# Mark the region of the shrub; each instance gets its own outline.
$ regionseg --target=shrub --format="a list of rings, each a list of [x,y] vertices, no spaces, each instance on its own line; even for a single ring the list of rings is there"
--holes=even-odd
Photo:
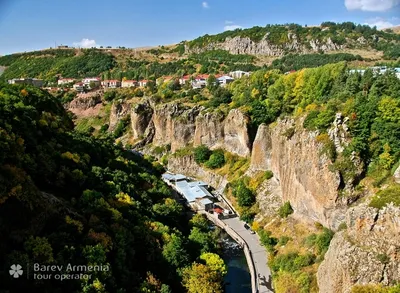
[[[272,237],[271,236],[271,232],[263,229],[262,229],[258,231],[258,234],[260,238],[261,243],[265,246],[270,253],[274,252],[274,248],[278,241],[276,238]]]
[[[378,253],[377,258],[382,264],[386,264],[389,263],[390,259],[390,258],[387,254],[383,253],[384,254],[379,254]]]
[[[194,149],[194,158],[197,164],[202,164],[208,161],[212,153],[208,147],[204,145],[200,145]]]
[[[279,238],[278,245],[283,246],[287,244],[292,238],[291,238],[287,236],[282,236]]]
[[[334,233],[334,232],[329,229],[325,228],[324,227],[324,231],[316,237],[315,242],[315,246],[318,254],[322,254],[323,255],[328,250],[331,239],[332,240]]]
[[[346,230],[347,229],[347,225],[346,222],[342,222],[338,227],[338,231]]]
[[[285,202],[284,205],[279,208],[278,213],[281,218],[285,218],[289,216],[289,215],[293,213],[293,210],[290,204],[290,202]]]
[[[269,170],[268,170],[266,171],[265,171],[264,175],[266,180],[268,180],[272,178],[273,176],[273,172]]]
[[[247,208],[245,209],[243,209],[240,215],[240,220],[245,221],[247,223],[252,223],[254,220],[256,213],[251,210],[252,209]]]
[[[372,199],[369,205],[371,207],[372,207],[380,209],[387,205],[387,204],[392,203],[397,206],[400,206],[400,184],[396,184],[378,192]]]
[[[251,190],[246,186],[243,184],[239,184],[241,185],[238,185],[235,193],[238,201],[239,206],[243,207],[244,206],[248,207],[252,206],[255,202],[256,200],[255,195],[252,190]]]
[[[289,128],[282,133],[282,135],[288,139],[288,140],[292,138],[292,137],[295,133],[295,128],[293,127],[291,127]]]
[[[206,167],[212,169],[216,169],[222,167],[225,163],[225,159],[224,152],[221,150],[214,150],[209,159],[205,164]]]

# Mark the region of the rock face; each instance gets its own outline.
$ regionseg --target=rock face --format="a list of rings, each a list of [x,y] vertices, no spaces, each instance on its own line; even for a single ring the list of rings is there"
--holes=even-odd
[[[349,209],[346,215],[346,220],[347,230],[336,233],[325,256],[324,260],[321,264],[318,271],[318,284],[321,293],[329,293],[333,292],[344,293],[350,292],[352,286],[356,284],[379,283],[383,285],[390,285],[396,283],[400,278],[400,208],[390,205],[380,210],[363,205]]]
[[[150,104],[147,100],[142,103],[140,103],[132,107],[131,116],[131,125],[132,129],[133,137],[134,140],[138,139],[144,136],[145,132],[148,127],[151,120],[153,114],[153,110]]]
[[[224,131],[224,146],[227,151],[237,154],[241,156],[248,156],[250,153],[250,142],[248,132],[249,118],[243,114],[240,110],[236,109],[232,109],[225,120]]]
[[[123,102],[114,102],[111,107],[109,123],[109,127],[108,131],[114,131],[120,119],[124,117],[130,113],[130,104]]]
[[[195,128],[195,119],[201,109],[198,107],[191,108],[185,107],[179,104],[171,103],[173,104],[166,104],[159,106],[154,109],[154,114],[152,120],[154,124],[155,134],[153,141],[154,145],[162,145],[171,144],[171,151],[173,152],[188,145],[193,143]]]
[[[400,166],[399,166],[394,173],[394,179],[396,183],[400,183]]]
[[[271,146],[272,148],[271,133],[269,128],[266,124],[261,124],[258,129],[253,145],[251,159],[251,170],[268,170],[271,165]]]
[[[342,220],[344,207],[338,202],[338,190],[340,183],[340,177],[338,173],[332,172],[327,168],[331,162],[326,156],[320,154],[321,145],[315,139],[317,133],[309,132],[302,128],[302,121],[284,120],[280,120],[273,126],[269,126],[261,125],[258,130],[252,151],[251,169],[258,170],[271,170],[281,189],[282,197],[283,202],[289,201],[296,213],[298,213],[331,228],[336,228]],[[294,135],[287,135],[290,131]]]
[[[251,148],[248,130],[249,118],[237,109],[231,110],[225,119],[222,114],[214,112],[201,112],[205,109],[199,106],[191,107],[176,103],[172,103],[155,105],[147,100],[132,106],[131,117],[131,126],[134,139],[142,139],[146,144],[151,143],[156,146],[161,146],[170,144],[172,152],[189,145],[197,146],[203,144],[213,149],[221,147],[234,154],[241,156],[249,156]],[[118,118],[123,117],[130,108],[123,104],[113,105],[111,110],[110,125],[115,128]],[[137,146],[143,147],[144,143],[138,143]]]
[[[327,52],[339,50],[344,48],[344,46],[336,44],[329,38],[324,41],[311,40],[306,44],[301,44],[295,34],[289,33],[287,34],[288,41],[280,45],[273,44],[269,39],[269,34],[267,33],[261,41],[257,42],[251,40],[250,38],[237,36],[232,38],[226,38],[224,42],[215,43],[211,43],[203,47],[193,47],[185,46],[186,53],[200,53],[205,51],[221,49],[229,52],[232,54],[250,54],[257,55],[278,56],[282,56],[285,52],[302,53],[300,54],[313,53],[321,51]]]
[[[196,119],[195,125],[194,146],[202,145],[206,145],[210,148],[217,148],[223,146],[224,136],[224,122],[223,124],[224,119],[223,115],[219,113],[209,112],[199,114]]]
[[[90,108],[94,108],[97,104],[101,103],[101,97],[98,93],[94,95],[80,95],[70,102],[67,108],[71,111],[73,112],[78,111],[84,111]]]

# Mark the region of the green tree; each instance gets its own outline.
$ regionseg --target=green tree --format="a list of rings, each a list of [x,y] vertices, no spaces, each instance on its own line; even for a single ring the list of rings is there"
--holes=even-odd
[[[210,157],[212,153],[208,147],[204,145],[200,145],[194,149],[194,156],[196,163],[200,164],[204,163],[209,160]]]
[[[188,262],[189,260],[189,256],[184,246],[184,244],[181,236],[178,235],[174,233],[171,236],[170,240],[163,246],[163,249],[162,254],[167,261],[174,266],[178,268],[185,266]]]

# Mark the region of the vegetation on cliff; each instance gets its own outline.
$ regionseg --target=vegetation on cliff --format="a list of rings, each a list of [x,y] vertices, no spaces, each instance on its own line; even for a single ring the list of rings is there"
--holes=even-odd
[[[53,279],[45,282],[34,278],[33,268],[29,267],[30,277],[13,280],[7,273],[0,275],[1,289],[14,292],[34,291],[53,292],[185,292],[184,286],[191,292],[198,292],[191,289],[195,283],[206,292],[216,292],[209,288],[221,288],[222,278],[226,270],[222,260],[215,253],[218,249],[215,232],[209,231],[207,221],[198,215],[189,223],[181,205],[175,201],[169,189],[160,179],[161,166],[126,151],[114,144],[112,139],[97,139],[75,131],[73,122],[58,100],[45,92],[30,86],[0,84],[0,223],[0,235],[4,235],[0,247],[0,261],[7,269],[13,264],[21,264],[25,275],[29,264],[38,263],[48,265],[90,265],[107,266],[108,270],[91,272],[91,277],[61,282]],[[199,277],[209,279],[207,287],[199,281]]]

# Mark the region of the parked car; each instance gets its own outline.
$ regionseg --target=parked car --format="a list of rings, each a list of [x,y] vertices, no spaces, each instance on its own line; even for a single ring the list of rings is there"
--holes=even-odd
[[[244,227],[246,230],[250,230],[250,226],[246,223],[245,222]]]

